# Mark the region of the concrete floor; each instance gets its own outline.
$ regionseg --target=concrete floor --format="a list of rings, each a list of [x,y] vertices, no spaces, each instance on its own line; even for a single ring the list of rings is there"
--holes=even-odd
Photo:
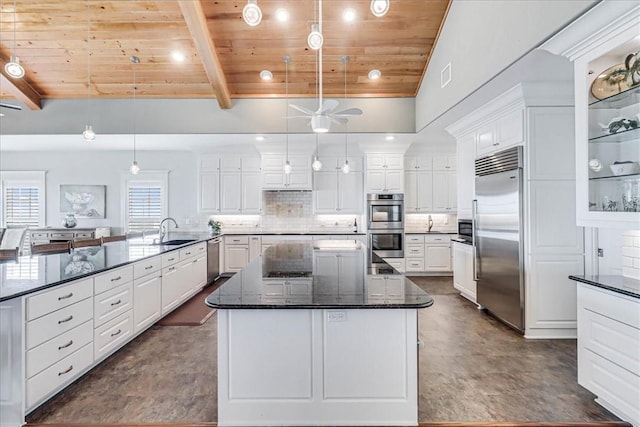
[[[489,316],[477,310],[475,306],[458,295],[453,287],[451,278],[418,277],[412,279],[435,298],[435,305],[419,312],[419,335],[426,345],[419,355],[419,421],[425,422],[484,421],[555,421],[559,422],[614,421],[618,419],[593,401],[594,396],[576,383],[576,340],[528,340]],[[159,423],[212,422],[217,420],[216,361],[216,332],[217,320],[215,315],[202,326],[154,326],[88,374],[30,415],[26,421],[32,423]]]

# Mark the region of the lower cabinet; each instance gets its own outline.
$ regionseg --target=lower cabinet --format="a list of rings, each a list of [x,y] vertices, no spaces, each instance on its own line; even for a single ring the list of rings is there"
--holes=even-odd
[[[452,242],[453,260],[453,284],[456,289],[460,291],[461,295],[475,303],[477,298],[476,282],[474,275],[474,257],[473,246],[458,242]]]
[[[447,234],[408,234],[405,239],[405,267],[406,273],[420,273],[424,272],[433,273],[451,273],[452,269],[451,262],[451,236]]]
[[[133,308],[134,314],[134,332],[139,332],[152,324],[161,317],[162,309],[162,271],[160,270],[156,273],[134,280],[134,304]]]
[[[404,299],[405,294],[404,289],[404,276],[400,275],[367,275],[367,300],[370,302],[381,301],[388,301],[396,299]]]

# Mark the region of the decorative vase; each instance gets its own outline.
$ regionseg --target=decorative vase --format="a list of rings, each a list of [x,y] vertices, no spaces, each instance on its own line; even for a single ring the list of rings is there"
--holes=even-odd
[[[66,228],[72,228],[76,226],[77,224],[77,219],[76,219],[74,214],[72,213],[68,213],[64,218],[62,221],[62,225]]]

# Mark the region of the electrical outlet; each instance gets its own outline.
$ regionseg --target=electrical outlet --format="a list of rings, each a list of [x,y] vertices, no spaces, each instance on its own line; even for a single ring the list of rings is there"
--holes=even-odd
[[[604,257],[604,250],[602,248],[598,248],[597,251],[598,257]]]
[[[344,311],[329,311],[327,314],[327,321],[330,322],[342,322],[346,321],[346,312]]]

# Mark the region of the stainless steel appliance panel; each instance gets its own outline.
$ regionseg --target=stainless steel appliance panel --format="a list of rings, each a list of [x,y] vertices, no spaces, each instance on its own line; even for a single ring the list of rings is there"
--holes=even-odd
[[[375,252],[379,257],[400,258],[404,257],[404,251],[403,232],[369,232],[369,246],[370,250]]]
[[[404,229],[403,220],[404,213],[403,200],[403,194],[368,194],[367,198],[368,212],[368,230]]]
[[[476,205],[474,223],[475,232],[474,241],[476,249],[477,303],[505,322],[521,331],[524,331],[524,284],[522,222],[522,169],[518,169],[476,177]]]
[[[207,246],[207,284],[213,283],[220,275],[220,248],[221,238],[217,236],[216,238],[209,240]]]

